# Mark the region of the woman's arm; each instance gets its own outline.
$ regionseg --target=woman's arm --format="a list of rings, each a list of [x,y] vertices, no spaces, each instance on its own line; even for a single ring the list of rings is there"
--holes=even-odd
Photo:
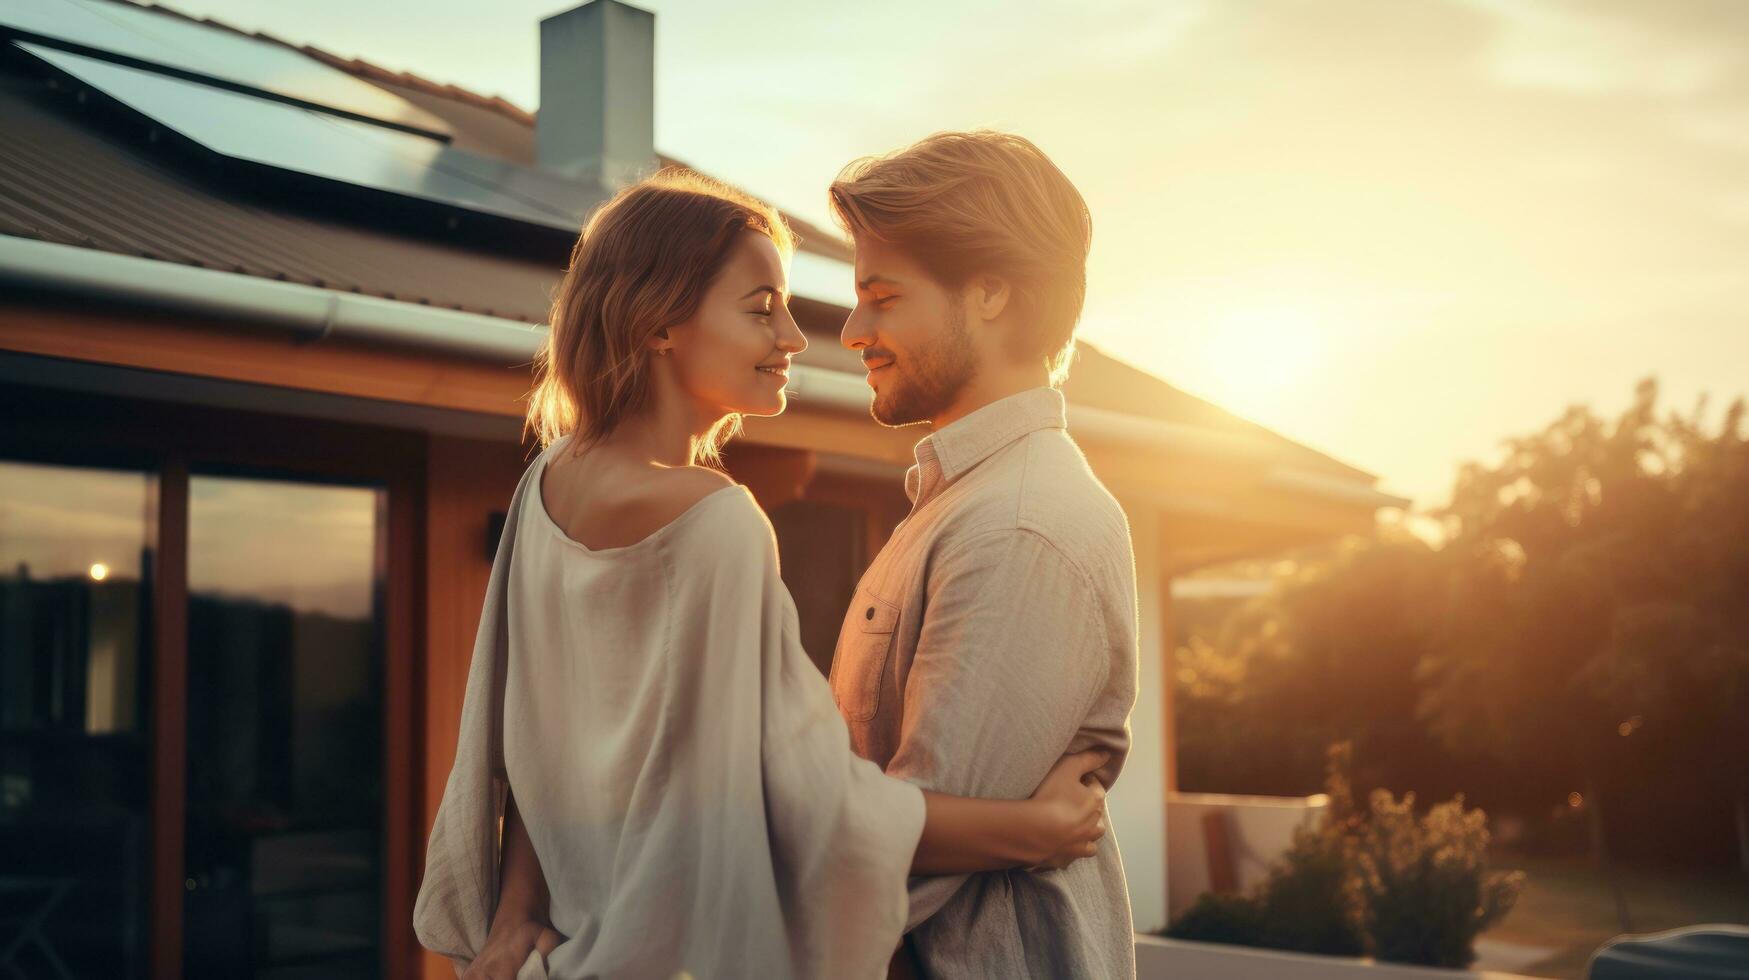
[[[975,799],[925,791],[926,821],[910,870],[917,874],[951,874],[1036,867],[1059,868],[1096,852],[1097,842],[1104,834],[1104,786],[1089,775],[1110,760],[1108,752],[1091,750],[1064,757],[1052,769],[1030,799],[1024,801]]]
[[[512,794],[507,793],[500,897],[493,924],[495,930],[501,922],[507,925],[546,924],[550,896],[542,869]]]
[[[543,956],[551,952],[561,938],[548,924],[549,891],[536,853],[510,792],[507,797],[503,836],[500,896],[485,946],[459,980],[511,980],[527,959],[529,951],[539,947]]]

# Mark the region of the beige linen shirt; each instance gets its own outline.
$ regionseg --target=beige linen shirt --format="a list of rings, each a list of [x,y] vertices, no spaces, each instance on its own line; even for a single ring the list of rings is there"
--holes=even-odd
[[[925,789],[985,798],[1026,798],[1063,754],[1095,746],[1111,749],[1113,759],[1099,774],[1109,788],[1125,762],[1137,685],[1137,615],[1134,561],[1126,517],[1066,431],[1064,397],[1054,388],[1039,387],[990,403],[918,442],[905,486],[914,506],[864,574],[843,624],[831,672],[832,689],[857,753]],[[908,929],[929,977],[1131,978],[1135,973],[1132,919],[1117,840],[1108,834],[1096,856],[1052,872],[1012,871],[911,879]]]

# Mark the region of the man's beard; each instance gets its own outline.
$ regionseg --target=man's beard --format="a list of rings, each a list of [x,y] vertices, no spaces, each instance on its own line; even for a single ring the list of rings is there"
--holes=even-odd
[[[939,338],[924,352],[912,355],[906,363],[895,362],[891,379],[885,390],[877,394],[871,407],[871,413],[875,420],[884,425],[897,427],[930,420],[943,413],[954,401],[975,373],[976,363],[964,312],[957,303],[950,305],[948,320]]]

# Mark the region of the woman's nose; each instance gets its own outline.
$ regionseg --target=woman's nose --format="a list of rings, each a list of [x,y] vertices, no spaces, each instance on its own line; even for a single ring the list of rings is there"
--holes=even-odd
[[[808,347],[808,340],[793,317],[786,313],[782,328],[779,333],[778,344],[780,348],[793,354],[799,354]]]

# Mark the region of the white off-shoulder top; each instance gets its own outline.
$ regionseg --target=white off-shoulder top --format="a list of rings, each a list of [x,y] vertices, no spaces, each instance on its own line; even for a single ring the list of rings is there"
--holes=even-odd
[[[551,922],[568,940],[543,961],[533,952],[518,979],[621,977],[881,977],[899,940],[907,912],[906,879],[925,816],[921,791],[854,755],[828,686],[799,644],[795,606],[780,578],[774,531],[748,491],[738,485],[715,491],[647,538],[625,547],[591,549],[569,538],[548,514],[539,493],[541,469],[568,438],[555,442],[527,469],[512,499],[484,604],[464,700],[457,754],[431,835],[413,923],[421,943],[464,967],[483,946],[498,889],[498,825],[508,781],[549,885]]]

